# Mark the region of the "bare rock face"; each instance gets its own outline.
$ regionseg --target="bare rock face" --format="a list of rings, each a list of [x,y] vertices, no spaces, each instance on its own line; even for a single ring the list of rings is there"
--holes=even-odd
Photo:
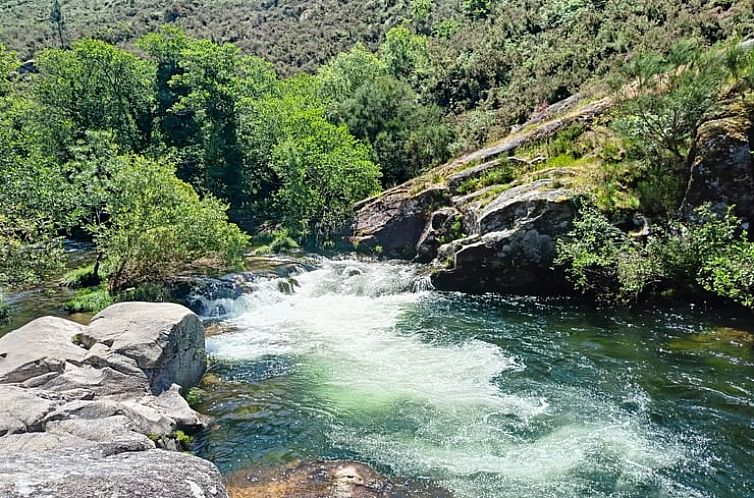
[[[81,333],[81,343],[90,348],[96,344],[102,344],[108,347],[110,351],[134,361],[137,367],[147,374],[153,392],[160,392],[170,387],[173,383],[188,387],[198,384],[206,368],[203,328],[197,316],[185,307],[179,305],[166,303],[120,303],[111,306],[94,317],[90,325]]]
[[[553,268],[557,240],[569,231],[580,195],[572,180],[576,172],[568,168],[534,168],[536,174],[526,174],[525,170],[547,160],[541,156],[529,159],[516,157],[514,153],[523,147],[540,142],[576,124],[588,125],[614,105],[611,97],[589,102],[577,95],[550,106],[499,142],[456,159],[406,183],[356,205],[349,238],[360,250],[382,248],[381,254],[431,264],[433,273],[432,283],[438,289],[479,293],[488,292],[545,295],[568,293],[570,289],[561,271]],[[506,183],[506,170],[517,163],[521,168],[522,175]]]
[[[754,108],[739,95],[730,98],[719,105],[699,128],[692,153],[690,179],[681,210],[684,215],[689,216],[695,207],[709,202],[717,212],[723,212],[728,206],[735,206],[735,214],[743,219],[750,227],[754,220],[754,162],[751,157],[754,146]]]
[[[351,228],[351,242],[361,250],[374,250],[379,246],[384,254],[388,256],[412,259],[416,254],[416,248],[424,230],[429,216],[437,208],[447,205],[449,201],[449,190],[443,186],[430,186],[414,192],[411,187],[397,187],[387,191],[376,198],[367,200],[356,206],[357,213]]]
[[[33,321],[23,327],[4,337],[0,338],[0,384],[24,382],[32,378],[51,373],[56,374],[62,373],[66,364],[81,365],[87,351],[74,344],[71,338],[76,336],[83,331],[84,327],[76,323],[51,317],[44,317]]]
[[[344,461],[326,461],[296,464],[282,468],[268,469],[257,468],[235,472],[228,477],[227,487],[231,498],[425,498],[451,498],[451,493],[435,485],[417,481],[405,481],[398,479],[389,479],[363,463]]]
[[[168,440],[177,429],[194,430],[205,424],[202,417],[191,409],[178,390],[197,385],[206,369],[203,328],[197,317],[186,308],[172,304],[122,303],[103,310],[87,328],[59,318],[41,318],[0,338],[0,496],[11,498],[33,496],[57,498],[81,497],[226,497],[218,470],[209,462],[175,452],[157,450],[154,440]]]
[[[467,228],[473,234],[440,247],[432,281],[436,288],[474,293],[489,292],[535,295],[550,295],[567,293],[569,289],[561,272],[553,268],[557,239],[568,233],[575,215],[578,195],[575,191],[562,187],[560,179],[543,179],[508,189],[486,205],[477,201],[468,202],[463,209]]]
[[[31,497],[64,498],[227,498],[219,472],[213,464],[199,458],[177,452],[154,449],[139,451],[118,451],[113,453],[106,448],[91,447],[83,449],[75,448],[61,449],[39,453],[33,452],[0,455],[0,496],[7,498],[26,498]]]

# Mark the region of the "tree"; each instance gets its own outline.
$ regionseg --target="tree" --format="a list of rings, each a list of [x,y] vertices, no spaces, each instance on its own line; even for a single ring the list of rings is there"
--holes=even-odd
[[[463,0],[463,12],[469,17],[473,19],[486,19],[490,14],[494,6],[494,0]]]
[[[40,119],[47,129],[50,136],[49,152],[62,160],[66,160],[66,148],[70,141],[90,130],[112,132],[114,141],[125,151],[142,151],[150,144],[152,131],[152,108],[154,100],[154,65],[129,53],[99,40],[84,40],[74,43],[70,50],[52,49],[43,51],[38,58],[39,76],[34,87],[34,96],[41,106],[43,115]]]
[[[385,64],[389,73],[397,78],[410,83],[414,88],[418,88],[428,68],[428,37],[412,34],[406,26],[393,27],[386,35],[386,39],[379,49],[379,57]]]
[[[17,68],[19,63],[14,54],[0,47],[0,288],[15,288],[34,283],[60,268],[62,248],[59,233],[70,225],[73,218],[69,215],[75,202],[75,196],[71,189],[63,167],[43,155],[38,144],[38,134],[33,126],[34,104],[15,92],[8,79],[9,74]]]
[[[59,0],[53,0],[51,10],[49,16],[49,21],[58,38],[59,48],[63,49],[66,45],[64,36],[65,24],[65,20]]]
[[[274,202],[284,225],[300,238],[308,238],[316,244],[330,239],[333,231],[339,229],[351,211],[354,203],[377,192],[379,188],[380,168],[372,162],[370,147],[357,141],[343,125],[337,126],[328,122],[320,108],[300,108],[299,101],[288,95],[280,105],[288,110],[282,116],[283,136],[272,150],[271,165],[281,185],[274,195]]]
[[[360,45],[336,57],[319,71],[320,93],[326,105],[330,119],[335,123],[344,123],[355,137],[365,140],[371,144],[375,155],[375,159],[382,168],[384,185],[390,185],[404,181],[420,172],[427,167],[448,158],[447,147],[451,139],[451,133],[442,121],[442,113],[437,108],[422,106],[416,93],[408,82],[400,80],[390,73],[389,67],[408,79],[408,69],[412,62],[420,60],[422,51],[421,42],[408,37],[406,31],[398,30],[393,33],[380,58]],[[421,146],[415,140],[432,137]]]
[[[249,183],[238,136],[239,113],[237,108],[240,98],[259,99],[272,89],[276,78],[274,71],[268,63],[256,57],[243,56],[238,48],[231,44],[219,44],[206,40],[191,39],[177,28],[165,27],[160,32],[144,36],[139,45],[158,60],[158,93],[160,130],[167,145],[175,147],[180,157],[179,174],[202,189],[230,202],[236,211],[242,210],[250,194]]]
[[[91,226],[98,249],[104,257],[105,272],[108,276],[110,292],[119,291],[142,282],[159,280],[176,273],[185,265],[201,258],[213,259],[219,267],[233,268],[240,265],[248,239],[235,225],[228,223],[226,214],[227,206],[210,195],[200,198],[191,186],[175,177],[174,167],[164,161],[148,159],[140,156],[131,155],[118,158],[119,164],[111,180],[111,191],[105,207],[110,217],[109,223]]]

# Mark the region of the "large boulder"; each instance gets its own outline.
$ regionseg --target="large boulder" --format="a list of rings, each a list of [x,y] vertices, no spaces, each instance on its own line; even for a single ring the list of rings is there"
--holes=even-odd
[[[75,497],[100,498],[227,498],[218,469],[209,462],[193,456],[171,451],[152,449],[141,451],[113,451],[97,447],[85,448],[72,448],[38,452],[4,453],[0,456],[0,496],[7,498],[45,497],[50,498],[71,498]]]
[[[94,317],[90,325],[81,334],[81,341],[86,347],[91,347],[98,343],[107,346],[110,351],[135,361],[137,366],[147,374],[153,391],[157,393],[169,388],[173,383],[188,387],[198,384],[206,368],[203,329],[200,321],[196,315],[188,309],[180,305],[167,303],[120,303],[111,306]]]
[[[44,317],[33,321],[21,328],[0,338],[0,384],[20,382],[49,373],[60,373],[64,370],[66,363],[81,364],[87,352],[74,343],[74,339],[86,328],[73,322],[53,317]]]
[[[0,339],[0,471],[0,496],[12,498],[24,496],[71,497],[226,497],[215,465],[197,458],[156,449],[155,441],[170,449],[179,447],[173,437],[176,430],[196,430],[204,424],[203,417],[192,410],[180,393],[180,388],[190,388],[200,381],[206,365],[203,327],[197,317],[185,307],[172,304],[121,303],[104,310],[86,327],[57,318],[38,319]]]
[[[691,215],[694,208],[709,202],[715,210],[722,213],[730,206],[735,206],[735,214],[743,219],[750,228],[754,218],[754,162],[751,157],[754,146],[754,106],[747,104],[745,99],[738,95],[721,102],[707,117],[698,130],[691,156],[691,165],[690,178],[681,210],[687,216]]]
[[[466,226],[472,235],[444,245],[439,249],[432,280],[437,289],[476,293],[491,292],[536,295],[555,295],[570,292],[562,272],[552,267],[558,239],[568,233],[577,209],[578,192],[564,186],[561,177],[534,181],[504,191],[488,204],[480,199],[466,199],[462,208]]]

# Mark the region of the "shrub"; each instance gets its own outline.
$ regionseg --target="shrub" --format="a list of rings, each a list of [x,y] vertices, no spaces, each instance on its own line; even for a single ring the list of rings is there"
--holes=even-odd
[[[754,306],[754,243],[747,241],[745,232],[739,235],[740,220],[733,215],[731,209],[722,215],[715,214],[708,206],[699,207],[690,221],[683,222],[675,221],[665,226],[653,226],[645,242],[634,238],[612,225],[606,216],[593,207],[585,206],[581,211],[567,240],[559,241],[556,263],[565,266],[566,275],[576,289],[595,296],[598,300],[610,303],[631,304],[652,293],[673,289],[703,290],[750,307]]]
[[[83,266],[72,270],[66,273],[63,278],[63,285],[70,288],[78,288],[93,287],[99,285],[101,280],[95,272],[95,267],[94,263],[89,265]]]
[[[176,272],[183,266],[200,258],[216,258],[219,266],[236,267],[240,265],[248,239],[236,226],[227,222],[226,206],[210,195],[201,200],[191,186],[176,178],[171,165],[137,156],[122,156],[121,164],[112,179],[113,191],[107,203],[107,211],[111,217],[109,224],[92,227],[98,249],[104,256],[104,266],[109,279],[109,289],[114,292],[147,281],[158,281]]]
[[[0,292],[0,324],[8,321],[10,316],[10,308],[5,302],[3,298],[3,296]]]

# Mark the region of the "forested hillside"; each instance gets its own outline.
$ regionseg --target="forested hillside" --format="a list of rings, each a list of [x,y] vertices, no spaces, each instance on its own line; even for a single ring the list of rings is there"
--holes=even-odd
[[[615,113],[592,129],[574,128],[531,146],[531,162],[542,156],[545,166],[580,166],[581,184],[604,213],[636,213],[666,221],[677,209],[687,176],[688,154],[705,115],[725,92],[735,91],[747,102],[753,65],[750,54],[738,42],[754,34],[752,2],[592,1],[415,0],[411,3],[363,2],[276,2],[248,5],[237,2],[82,2],[56,0],[40,3],[16,1],[0,13],[1,38],[9,47],[0,49],[0,144],[1,246],[0,287],[18,287],[40,279],[59,266],[60,240],[73,234],[93,238],[100,252],[92,280],[103,278],[111,294],[167,276],[200,258],[219,269],[239,264],[250,234],[265,233],[274,248],[304,244],[313,248],[333,247],[356,202],[418,176],[417,188],[448,180],[430,168],[516,132],[526,133],[543,122],[538,111],[577,94],[580,105],[606,98],[615,103]],[[461,190],[494,187],[498,193],[528,169],[506,164]],[[573,253],[566,263],[576,265],[581,254]]]

